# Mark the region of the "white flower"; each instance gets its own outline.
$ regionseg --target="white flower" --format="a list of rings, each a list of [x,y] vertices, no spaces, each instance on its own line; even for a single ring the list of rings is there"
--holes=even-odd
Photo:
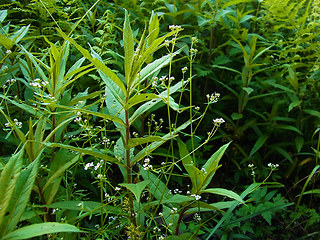
[[[190,196],[194,197],[196,201],[200,200],[201,198],[201,196],[196,194],[193,194]]]
[[[94,166],[93,162],[89,162],[91,163],[87,163],[84,168],[84,170],[89,170],[87,169]]]
[[[213,120],[213,122],[215,126],[219,126],[226,121],[222,118],[217,118]]]
[[[122,189],[119,187],[115,187],[115,191],[118,191]]]

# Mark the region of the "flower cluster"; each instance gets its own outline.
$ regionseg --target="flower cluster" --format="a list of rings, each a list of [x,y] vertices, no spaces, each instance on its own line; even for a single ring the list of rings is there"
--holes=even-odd
[[[102,168],[103,161],[101,158],[100,162],[97,163],[97,165],[93,165],[95,164],[92,162],[85,164],[84,170],[88,170],[89,168],[93,167],[96,172],[101,166]]]
[[[216,103],[218,100],[220,96],[220,93],[214,93],[210,95],[208,93],[206,96],[209,103]]]
[[[196,194],[192,194],[191,197],[194,197],[196,201],[200,200],[201,198],[201,196]]]
[[[194,215],[194,219],[198,222],[202,221],[201,220],[201,217],[199,213],[195,213]]]
[[[186,66],[181,69],[181,70],[184,75],[187,71],[188,69],[188,66],[187,68]]]
[[[37,88],[45,87],[49,82],[47,81],[42,81],[41,79],[37,78],[32,81],[34,82],[29,83],[29,85]]]
[[[146,170],[152,169],[152,165],[150,163],[150,159],[149,158],[145,158],[144,161],[143,167],[145,171]]]
[[[218,127],[223,123],[226,121],[222,118],[217,118],[213,120],[214,125]]]
[[[279,166],[279,164],[276,164],[268,163],[268,167],[272,170],[274,170],[278,168]]]
[[[180,31],[184,29],[179,25],[170,25],[169,28],[171,31]]]
[[[14,125],[19,128],[22,128],[22,122],[20,122],[16,119],[13,119]],[[8,122],[9,123],[6,123],[4,124],[6,128],[8,128],[12,127],[12,124]]]

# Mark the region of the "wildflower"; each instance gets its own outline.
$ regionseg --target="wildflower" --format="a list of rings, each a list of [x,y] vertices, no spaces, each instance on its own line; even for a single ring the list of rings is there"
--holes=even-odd
[[[97,168],[100,168],[102,166],[100,161],[99,164],[98,162],[96,166],[94,166],[94,169],[95,171],[99,169]]]
[[[195,213],[194,215],[194,219],[197,221],[201,221],[201,217],[199,213]]]
[[[162,217],[163,217],[163,213],[161,212],[159,212],[159,216]]]
[[[82,203],[81,202],[77,205],[80,207],[82,207]]]
[[[115,187],[115,191],[118,191],[122,189],[119,187]]]
[[[191,47],[190,52],[192,55],[196,55],[198,51],[197,49],[192,48]]]
[[[52,210],[52,214],[55,214],[59,209],[60,208],[56,208]]]
[[[249,169],[250,168],[253,168],[254,166],[254,164],[250,163],[252,164],[248,164]]]
[[[218,119],[214,119],[213,122],[215,126],[219,126],[226,121],[222,118],[216,118]]]
[[[93,162],[89,162],[91,163],[87,163],[84,168],[84,170],[89,170],[87,169],[94,166]]]
[[[184,66],[186,67],[184,67],[181,69],[183,74],[186,73],[187,69],[188,71],[188,67]]]
[[[209,103],[216,103],[217,102],[219,97],[220,97],[220,93],[214,93],[210,95],[208,93],[206,96]]]
[[[177,208],[173,207],[171,211],[169,211],[173,214],[177,212]]]
[[[143,166],[144,170],[147,170],[152,169],[152,165],[150,163],[150,159],[149,158],[145,158]]]
[[[183,30],[181,26],[179,25],[170,25],[169,28],[171,31],[179,31]]]
[[[16,79],[8,79],[6,82],[10,84],[12,84],[16,82]]]
[[[192,43],[194,44],[198,43],[198,41],[197,37],[192,37],[191,40]]]
[[[97,177],[99,179],[101,179],[105,177],[104,175],[100,174],[98,174]]]
[[[275,164],[269,163],[268,166],[271,170],[274,170],[278,168],[279,166],[279,164]]]
[[[196,194],[192,194],[191,197],[194,197],[196,201],[200,200],[201,198],[201,196]]]
[[[7,50],[6,53],[8,55],[12,53],[12,51],[11,50]]]

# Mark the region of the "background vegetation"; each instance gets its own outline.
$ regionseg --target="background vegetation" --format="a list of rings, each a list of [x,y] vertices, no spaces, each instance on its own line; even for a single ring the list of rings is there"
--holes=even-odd
[[[318,239],[320,232],[319,186],[320,128],[320,44],[319,38],[320,16],[320,0],[145,0],[115,1],[31,0],[2,0],[0,6],[0,121],[2,130],[0,134],[0,239],[262,239]]]

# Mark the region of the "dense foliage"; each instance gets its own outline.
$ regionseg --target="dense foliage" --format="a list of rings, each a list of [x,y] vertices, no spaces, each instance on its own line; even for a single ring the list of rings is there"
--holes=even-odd
[[[2,0],[0,4],[0,122],[0,138],[0,239],[223,239],[318,239],[320,234],[319,183],[320,131],[320,0],[145,0],[115,1],[37,0]]]

